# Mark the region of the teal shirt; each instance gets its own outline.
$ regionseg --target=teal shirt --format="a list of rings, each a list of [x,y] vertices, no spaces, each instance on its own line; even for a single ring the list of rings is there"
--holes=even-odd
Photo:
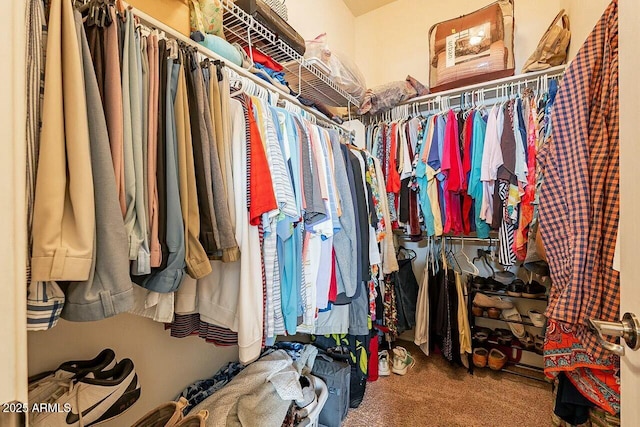
[[[479,216],[482,208],[483,188],[481,180],[481,174],[482,160],[486,130],[486,122],[481,113],[476,113],[474,116],[472,141],[473,139],[472,156],[472,166],[469,179],[468,194],[474,199],[475,205],[475,215],[476,233],[479,238],[489,238],[490,226]]]
[[[428,180],[426,172],[427,165],[421,160],[424,154],[425,148],[427,145],[427,137],[428,137],[432,121],[430,116],[426,121],[421,148],[418,161],[416,167],[416,178],[419,188],[419,201],[423,216],[425,229],[428,236],[433,236],[435,233],[434,217],[431,207],[427,189],[428,185]]]

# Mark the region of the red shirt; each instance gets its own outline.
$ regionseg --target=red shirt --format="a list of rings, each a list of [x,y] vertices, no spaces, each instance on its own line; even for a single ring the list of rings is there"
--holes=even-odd
[[[400,192],[401,185],[400,174],[398,173],[397,156],[398,145],[397,130],[397,123],[393,123],[391,126],[391,144],[390,148],[389,169],[386,188],[387,192],[397,194]]]
[[[253,106],[251,101],[247,99],[250,137],[249,140],[249,157],[248,161],[249,173],[249,210],[250,224],[255,226],[261,224],[261,215],[277,208],[276,200],[273,188],[271,176],[264,148],[258,127],[253,112]]]

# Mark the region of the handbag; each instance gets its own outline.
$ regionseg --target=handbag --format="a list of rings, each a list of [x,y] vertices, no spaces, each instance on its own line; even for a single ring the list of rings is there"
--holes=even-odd
[[[564,9],[562,9],[555,18],[541,39],[536,49],[526,62],[522,70],[523,73],[544,70],[551,67],[560,65],[566,62],[571,36],[569,18]],[[556,25],[561,21],[562,27]]]

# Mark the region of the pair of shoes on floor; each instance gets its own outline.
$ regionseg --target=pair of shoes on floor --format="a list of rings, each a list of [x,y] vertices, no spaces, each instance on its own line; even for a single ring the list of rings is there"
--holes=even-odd
[[[391,372],[389,364],[389,354],[387,350],[383,350],[378,352],[378,375],[381,376],[389,376]]]
[[[494,348],[489,351],[487,349],[480,347],[473,349],[473,354],[472,359],[474,366],[478,368],[484,368],[488,366],[493,370],[498,371],[502,369],[506,364],[508,360],[507,356],[499,350]]]
[[[29,378],[28,396],[30,409],[42,404],[59,408],[58,412],[30,411],[29,416],[30,425],[37,426],[41,425],[46,426],[62,425],[69,426],[89,426],[106,421],[121,414],[132,406],[138,399],[141,392],[133,362],[129,359],[124,359],[117,363],[114,351],[106,348],[95,359],[64,362],[54,371],[45,372]]]
[[[506,364],[508,360],[507,356],[499,350],[494,348],[489,352],[488,359],[488,364],[491,370],[500,371]]]
[[[405,375],[409,369],[415,365],[415,361],[411,354],[403,347],[395,347],[393,350],[394,355],[393,356],[392,372],[399,375]]]
[[[185,417],[183,413],[184,408],[188,405],[188,401],[184,397],[180,397],[179,401],[168,402],[160,405],[149,412],[132,425],[132,427],[205,427],[209,412],[206,410],[200,410],[197,414],[189,415]]]
[[[472,359],[474,366],[478,368],[482,368],[486,367],[488,358],[488,351],[484,348],[480,347],[473,349]]]

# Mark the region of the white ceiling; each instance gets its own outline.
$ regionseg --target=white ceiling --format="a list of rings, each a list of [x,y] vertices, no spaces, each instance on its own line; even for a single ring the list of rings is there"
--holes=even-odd
[[[358,17],[371,11],[393,2],[397,0],[343,0],[346,5],[350,9],[354,16]]]

